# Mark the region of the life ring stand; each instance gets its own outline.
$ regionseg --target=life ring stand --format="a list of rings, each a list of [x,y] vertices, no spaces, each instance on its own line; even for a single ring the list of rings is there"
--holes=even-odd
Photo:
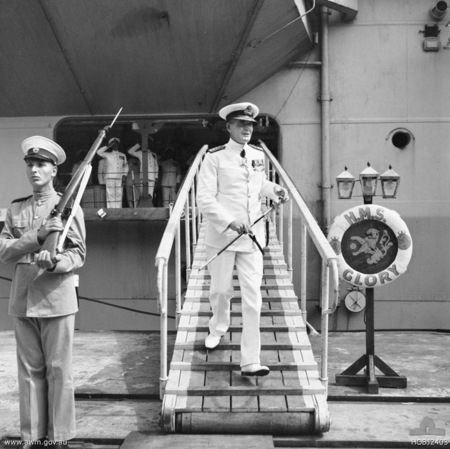
[[[364,204],[347,210],[335,218],[330,228],[328,239],[338,258],[340,279],[361,288],[372,288],[388,284],[396,279],[406,271],[412,256],[412,239],[407,226],[397,212],[375,204]]]

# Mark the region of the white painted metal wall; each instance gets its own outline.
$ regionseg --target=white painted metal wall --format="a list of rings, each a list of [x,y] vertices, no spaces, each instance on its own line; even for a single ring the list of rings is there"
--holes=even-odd
[[[450,16],[439,22],[433,21],[429,13],[435,2],[424,0],[359,0],[359,13],[353,23],[342,22],[338,14],[332,13],[330,17],[330,78],[332,101],[330,106],[331,120],[331,172],[333,177],[342,172],[346,164],[356,178],[369,160],[374,168],[382,174],[391,164],[402,177],[397,199],[389,201],[374,197],[374,202],[398,211],[407,224],[414,240],[414,251],[408,272],[394,282],[375,291],[376,329],[450,329],[450,244],[446,233],[450,222],[450,206],[447,184],[450,165],[450,51],[442,48],[437,52],[425,52],[422,47],[424,26],[438,23],[442,45],[446,46],[450,38],[450,27],[444,27]],[[273,114],[281,123],[283,140],[281,161],[316,215],[320,219],[320,106],[317,99],[320,93],[319,68],[287,68],[245,97],[260,105],[263,111]],[[364,329],[363,314],[348,313],[343,304],[335,318],[334,329]],[[406,149],[397,149],[388,137],[395,128],[405,128],[415,137]],[[362,198],[354,198],[350,201],[338,200],[335,185],[332,191],[332,217],[362,202]],[[342,283],[342,296],[346,295],[349,285]],[[318,316],[313,301],[309,311]],[[310,298],[317,298],[317,292],[309,291]],[[308,60],[320,60],[313,53]]]
[[[449,87],[450,49],[424,53],[422,46],[424,26],[434,24],[429,12],[434,2],[426,0],[359,0],[359,13],[353,22],[342,22],[338,13],[330,13],[330,28],[331,140],[331,172],[333,177],[341,172],[346,164],[355,177],[364,169],[368,160],[381,174],[391,163],[401,177],[398,199],[390,201],[379,199],[380,204],[398,211],[407,224],[414,241],[414,251],[408,272],[394,282],[375,291],[376,329],[449,329],[450,307],[450,245],[447,233],[450,222],[450,207],[447,184],[450,165],[450,91]],[[244,96],[246,100],[255,102],[263,113],[270,114],[279,121],[281,128],[280,161],[321,224],[321,147],[320,104],[317,99],[320,92],[320,67],[290,66]],[[33,117],[20,119],[0,118],[0,153],[2,157],[2,175],[0,179],[0,208],[8,207],[10,200],[29,193],[19,147],[21,141],[29,135],[40,134],[51,137],[58,118]],[[91,270],[85,281],[86,295],[99,289],[97,274],[106,269],[102,263],[115,267],[109,250],[100,246],[105,231],[89,225],[88,261],[84,271]],[[80,314],[79,321],[87,323],[86,328],[141,328],[149,322],[133,314],[106,311],[91,304]],[[350,314],[342,304],[330,327],[339,330],[364,329],[363,314]],[[407,128],[415,138],[404,150],[396,149],[387,137],[397,127]],[[331,192],[332,217],[362,202],[362,197],[340,202],[334,187]],[[320,282],[316,282],[317,287],[308,287],[310,321],[316,326],[320,315],[317,310]],[[142,274],[136,271],[134,253],[127,250],[121,264],[132,279]],[[450,37],[449,16],[439,23],[441,44],[446,45]],[[9,325],[5,313],[6,300],[0,301],[0,329]],[[317,50],[307,56],[308,62],[321,61]],[[0,282],[0,299],[7,296],[6,283]],[[11,274],[11,268],[0,266],[0,276]],[[108,236],[114,236],[114,226],[106,232]],[[343,283],[341,288],[343,296],[349,286]],[[299,260],[300,254],[296,251],[293,258]],[[149,296],[156,293],[152,285]],[[148,259],[149,269],[155,269]],[[318,263],[313,255],[311,263]]]

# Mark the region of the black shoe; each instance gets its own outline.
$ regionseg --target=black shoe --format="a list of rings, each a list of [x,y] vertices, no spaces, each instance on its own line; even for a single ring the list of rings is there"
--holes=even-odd
[[[268,367],[266,366],[262,366],[258,364],[254,364],[253,366],[250,366],[247,370],[243,371],[241,371],[241,375],[244,376],[256,376],[260,377],[268,375],[270,371]]]

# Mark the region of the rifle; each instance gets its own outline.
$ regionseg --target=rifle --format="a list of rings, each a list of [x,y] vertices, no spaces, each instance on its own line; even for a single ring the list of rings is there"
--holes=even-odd
[[[64,213],[67,205],[75,193],[83,178],[86,170],[91,163],[108,131],[114,124],[123,109],[121,107],[120,109],[110,124],[99,131],[99,134],[77,170],[71,179],[64,192],[59,202],[55,207],[50,214],[50,217],[61,217]],[[50,232],[42,246],[42,250],[48,250],[52,260],[56,262],[55,257],[57,253],[57,247],[61,232],[57,231]]]

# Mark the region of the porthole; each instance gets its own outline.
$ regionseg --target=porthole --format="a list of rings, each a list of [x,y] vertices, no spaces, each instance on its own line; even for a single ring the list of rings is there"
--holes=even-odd
[[[410,145],[414,138],[413,134],[409,130],[402,128],[397,128],[390,132],[386,140],[390,140],[393,146],[397,148],[402,150],[406,148]]]

